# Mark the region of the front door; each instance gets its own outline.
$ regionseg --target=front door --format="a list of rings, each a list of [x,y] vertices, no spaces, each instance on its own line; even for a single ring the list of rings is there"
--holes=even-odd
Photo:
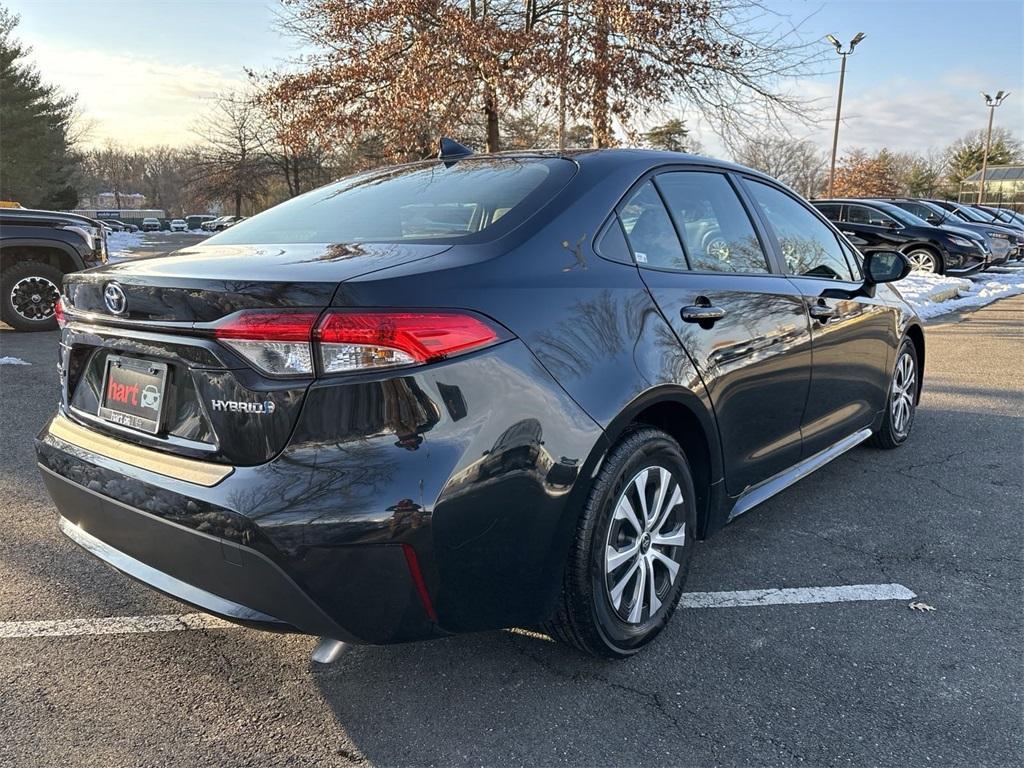
[[[858,245],[864,253],[876,250],[898,250],[908,242],[907,237],[901,233],[902,226],[894,219],[886,214],[866,205],[848,203],[844,205],[843,220],[839,227],[848,236],[855,237],[864,242],[864,246]]]
[[[801,455],[800,424],[808,393],[811,365],[809,322],[804,301],[797,288],[782,275],[773,274],[762,243],[728,176],[720,171],[668,171],[634,189],[619,212],[644,282],[701,376],[716,415],[726,470],[726,490],[734,496],[798,462]]]
[[[748,177],[743,184],[766,223],[783,261],[783,266],[805,302],[810,315],[813,344],[812,380],[802,427],[805,459],[870,426],[877,413],[885,407],[889,380],[889,367],[894,363],[895,349],[899,339],[896,313],[880,299],[859,294],[863,283],[861,266],[853,248],[844,244],[816,211],[783,190]],[[888,289],[882,285],[878,292],[883,295]]]

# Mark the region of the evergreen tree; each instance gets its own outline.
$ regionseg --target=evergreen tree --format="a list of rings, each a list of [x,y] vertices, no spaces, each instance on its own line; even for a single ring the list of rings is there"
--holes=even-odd
[[[74,98],[61,94],[56,87],[44,83],[35,68],[23,61],[30,50],[12,36],[19,19],[7,9],[0,7],[0,199],[17,201],[26,207],[51,208],[72,208],[77,205],[78,195],[73,183],[75,164],[68,135],[73,114]]]

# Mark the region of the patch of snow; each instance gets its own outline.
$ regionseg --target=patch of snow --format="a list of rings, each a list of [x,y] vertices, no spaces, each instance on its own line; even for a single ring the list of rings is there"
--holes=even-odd
[[[9,356],[0,357],[0,365],[20,365],[27,366],[32,364],[19,358]]]
[[[928,319],[951,312],[983,306],[1001,298],[1024,293],[1024,264],[1018,262],[1012,265],[1008,264],[964,278],[913,273],[894,286],[907,302],[911,304],[922,319]]]
[[[140,246],[143,240],[143,232],[136,232],[121,231],[108,233],[107,239],[108,253],[108,262],[115,263],[124,259],[129,256],[131,250]]]

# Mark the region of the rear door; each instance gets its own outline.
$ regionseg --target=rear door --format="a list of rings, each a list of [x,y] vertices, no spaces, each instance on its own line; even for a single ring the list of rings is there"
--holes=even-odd
[[[800,423],[808,392],[811,366],[809,323],[803,299],[791,282],[771,269],[762,238],[737,195],[730,175],[709,169],[666,171],[633,189],[618,211],[643,280],[700,374],[713,403],[724,454],[727,491],[734,496],[797,462],[801,454]],[[671,355],[666,355],[666,368],[671,366]]]
[[[859,295],[863,284],[860,261],[851,247],[844,244],[819,214],[808,205],[781,188],[749,177],[743,184],[763,220],[791,282],[796,285],[810,313],[813,344],[813,363],[810,390],[802,426],[805,459],[870,426],[877,412],[885,406],[890,368],[898,338],[896,312],[883,301],[884,288],[874,297]]]

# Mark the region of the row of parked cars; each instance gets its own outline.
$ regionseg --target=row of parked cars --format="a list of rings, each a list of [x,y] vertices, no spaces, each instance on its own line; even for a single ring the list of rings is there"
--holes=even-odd
[[[169,220],[162,220],[156,217],[145,217],[141,223],[141,230],[145,232],[167,230],[174,232],[182,232],[199,229],[211,232],[222,231],[247,217],[227,216],[216,217],[205,214],[201,215],[197,214]],[[139,227],[135,227],[130,231],[137,231]]]
[[[934,274],[967,275],[1015,260],[1024,260],[1024,215],[1008,209],[940,200],[908,198],[862,199],[816,199],[812,204],[831,221],[863,252],[878,250],[898,250],[906,255],[915,271]]]

